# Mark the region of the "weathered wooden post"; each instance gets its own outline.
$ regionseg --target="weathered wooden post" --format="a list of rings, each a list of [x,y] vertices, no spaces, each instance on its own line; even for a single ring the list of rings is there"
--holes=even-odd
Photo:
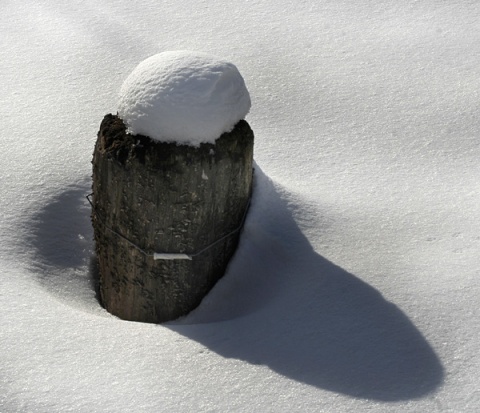
[[[189,52],[166,52],[152,57],[141,63],[124,83],[121,93],[118,115],[106,115],[101,125],[93,156],[92,220],[99,264],[101,297],[107,310],[122,319],[149,322],[164,322],[185,315],[196,307],[223,274],[235,250],[248,207],[252,189],[253,133],[244,118],[250,107],[250,99],[241,76],[232,64],[207,55]]]

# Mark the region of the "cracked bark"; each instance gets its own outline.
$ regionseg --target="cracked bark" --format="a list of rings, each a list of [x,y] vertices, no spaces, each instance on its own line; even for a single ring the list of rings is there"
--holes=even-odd
[[[122,120],[114,115],[106,115],[101,124],[93,156],[93,207],[92,220],[100,274],[100,292],[103,305],[111,313],[123,319],[156,323],[172,320],[185,315],[196,307],[224,273],[238,243],[239,233],[230,236],[191,260],[156,260],[144,254],[118,235],[119,233],[146,252],[195,254],[241,225],[252,192],[253,133],[246,121],[240,121],[231,132],[223,134],[214,144],[202,144],[198,147],[157,142],[145,136],[128,134]]]

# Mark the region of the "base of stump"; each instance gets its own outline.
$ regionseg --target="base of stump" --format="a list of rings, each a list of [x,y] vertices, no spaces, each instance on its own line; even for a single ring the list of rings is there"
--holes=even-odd
[[[157,142],[145,136],[128,134],[122,120],[114,115],[106,115],[101,125],[93,157],[93,170],[92,219],[100,277],[100,293],[103,304],[109,312],[125,320],[159,323],[175,319],[187,314],[196,307],[224,273],[238,243],[239,233],[248,207],[252,189],[253,153],[253,132],[245,120],[240,121],[231,132],[223,134],[214,144],[202,144],[198,147]],[[154,259],[154,253],[188,255],[192,259]]]

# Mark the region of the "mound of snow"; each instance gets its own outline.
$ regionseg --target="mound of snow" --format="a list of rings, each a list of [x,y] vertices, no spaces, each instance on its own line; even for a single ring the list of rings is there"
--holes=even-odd
[[[250,97],[244,81],[238,70],[232,63],[204,53],[185,51],[171,51],[154,55],[140,63],[128,77],[121,88],[117,114],[126,122],[129,133],[146,135],[155,140],[197,146],[203,142],[214,142],[222,133],[231,131],[235,124],[246,116],[251,106]]]

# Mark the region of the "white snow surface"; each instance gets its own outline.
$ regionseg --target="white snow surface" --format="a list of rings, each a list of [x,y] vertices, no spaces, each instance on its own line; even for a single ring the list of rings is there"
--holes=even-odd
[[[222,133],[231,131],[238,121],[245,118],[251,107],[250,96],[243,79],[236,66],[229,62],[206,53],[187,51],[168,51],[154,55],[141,62],[126,79],[121,88],[118,106],[118,113],[125,123],[130,133],[146,135],[155,140],[195,146],[207,142],[213,143]]]
[[[0,187],[0,413],[35,412],[173,412],[478,413],[480,409],[480,269],[480,117],[480,2],[467,0],[313,0],[191,1],[69,0],[0,1],[0,85],[1,146]],[[235,62],[247,82],[254,105],[247,118],[255,134],[255,191],[239,248],[224,277],[191,315],[170,324],[154,325],[121,321],[105,312],[95,299],[92,230],[87,195],[91,190],[91,157],[102,116],[116,111],[120,86],[140,61],[167,50],[197,50]]]

